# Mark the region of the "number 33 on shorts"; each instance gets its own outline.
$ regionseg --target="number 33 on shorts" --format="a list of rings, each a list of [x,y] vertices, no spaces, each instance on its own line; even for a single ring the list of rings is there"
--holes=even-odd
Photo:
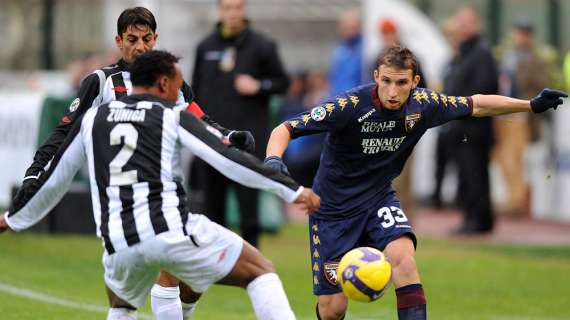
[[[381,222],[382,228],[388,228],[392,227],[396,223],[407,223],[408,219],[404,213],[401,209],[395,206],[388,207],[383,207],[378,210],[377,214],[379,218],[384,220]]]

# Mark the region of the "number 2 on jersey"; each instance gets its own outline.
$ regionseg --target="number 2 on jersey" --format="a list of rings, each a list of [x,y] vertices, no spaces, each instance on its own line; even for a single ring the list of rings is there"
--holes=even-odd
[[[400,208],[393,206],[389,207],[383,207],[378,210],[378,217],[383,218],[383,222],[381,223],[382,227],[387,228],[392,227],[396,222],[400,223],[407,222],[408,220],[404,213]]]
[[[137,170],[122,171],[123,168],[132,156],[133,155],[137,145],[138,136],[138,132],[132,124],[128,123],[119,123],[110,131],[110,145],[113,146],[122,144],[122,138],[124,138],[123,146],[118,153],[109,164],[110,174],[110,180],[109,184],[112,186],[116,186],[129,185],[138,182],[137,174]]]

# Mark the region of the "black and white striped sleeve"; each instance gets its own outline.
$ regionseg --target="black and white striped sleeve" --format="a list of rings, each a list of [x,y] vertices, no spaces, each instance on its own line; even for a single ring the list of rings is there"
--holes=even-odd
[[[67,191],[77,171],[79,170],[86,159],[80,132],[81,125],[81,121],[77,121],[73,126],[57,153],[55,155],[48,170],[40,176],[38,183],[32,193],[25,193],[19,192],[12,202],[11,206],[5,216],[6,221],[10,228],[15,231],[20,231],[32,226],[43,218],[61,199]]]
[[[272,192],[276,194],[288,202],[293,202],[299,195],[304,188],[290,178],[263,165],[261,161],[253,156],[223,143],[221,133],[215,129],[188,112],[179,112],[179,118],[178,135],[181,143],[196,155],[208,163],[225,176],[243,185]]]

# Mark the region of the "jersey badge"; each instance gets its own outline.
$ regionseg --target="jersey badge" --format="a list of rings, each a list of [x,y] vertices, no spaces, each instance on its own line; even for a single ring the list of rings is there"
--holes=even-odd
[[[290,121],[290,124],[292,128],[296,128],[299,123],[299,121],[297,120],[292,120],[294,121]]]
[[[324,107],[320,106],[316,106],[318,107],[314,107],[311,111],[311,117],[313,120],[318,122],[323,120],[324,119],[326,115],[326,111]]]
[[[72,112],[76,111],[79,106],[80,102],[80,98],[75,98],[77,99],[74,99],[70,105],[69,110],[71,112]]]
[[[302,121],[303,121],[306,126],[308,122],[311,118],[311,116],[307,114],[304,114],[302,117]]]
[[[421,118],[421,113],[417,112],[415,113],[413,113],[406,115],[405,120],[405,129],[408,134],[414,127]]]
[[[336,286],[338,283],[337,271],[338,267],[338,262],[325,262],[324,264],[324,268],[323,272],[326,279],[329,283]]]

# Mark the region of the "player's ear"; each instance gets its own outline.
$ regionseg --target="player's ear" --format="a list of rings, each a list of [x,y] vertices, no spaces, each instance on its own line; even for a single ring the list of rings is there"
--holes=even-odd
[[[378,82],[379,80],[379,72],[377,67],[375,70],[374,68],[373,74],[373,78],[375,82]]]
[[[412,89],[415,89],[419,83],[421,78],[420,75],[415,75],[412,82],[413,83],[412,85]]]
[[[162,92],[166,92],[168,89],[169,81],[170,81],[168,77],[165,75],[163,75],[159,77],[158,82],[158,87],[161,93]]]
[[[123,48],[122,37],[118,35],[116,35],[115,38],[115,42],[117,47],[122,50]]]

